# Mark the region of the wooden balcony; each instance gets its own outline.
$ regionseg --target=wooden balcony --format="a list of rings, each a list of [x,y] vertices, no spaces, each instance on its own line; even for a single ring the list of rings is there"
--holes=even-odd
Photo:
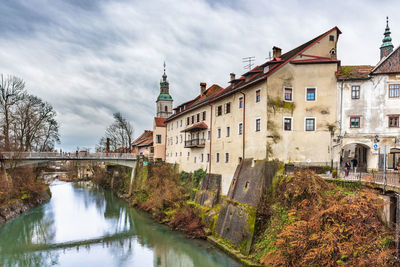
[[[188,148],[201,148],[205,147],[205,139],[191,139],[193,140],[189,140],[185,141],[185,146],[183,147]]]

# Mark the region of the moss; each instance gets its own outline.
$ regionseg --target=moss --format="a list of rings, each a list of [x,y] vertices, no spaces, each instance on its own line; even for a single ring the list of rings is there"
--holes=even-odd
[[[281,110],[285,110],[290,111],[293,115],[294,108],[295,110],[295,106],[294,102],[290,102],[284,101],[279,97],[274,98],[268,97],[267,103],[268,107],[273,109],[274,113],[279,111]]]

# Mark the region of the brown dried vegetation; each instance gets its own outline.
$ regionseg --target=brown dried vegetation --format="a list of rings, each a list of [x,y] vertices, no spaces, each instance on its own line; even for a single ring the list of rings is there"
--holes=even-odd
[[[378,217],[378,207],[383,204],[377,197],[376,193],[367,189],[361,189],[350,192],[346,192],[332,184],[327,183],[312,171],[296,172],[293,177],[282,178],[272,196],[274,203],[286,211],[289,218],[268,248],[260,262],[268,266],[336,266],[340,265],[353,266],[390,266],[394,264],[392,235]]]

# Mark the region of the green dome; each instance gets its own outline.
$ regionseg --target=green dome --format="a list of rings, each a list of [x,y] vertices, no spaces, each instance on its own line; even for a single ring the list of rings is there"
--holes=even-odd
[[[171,98],[170,94],[166,93],[160,93],[160,95],[159,95],[157,100],[162,100],[173,101],[172,96]]]

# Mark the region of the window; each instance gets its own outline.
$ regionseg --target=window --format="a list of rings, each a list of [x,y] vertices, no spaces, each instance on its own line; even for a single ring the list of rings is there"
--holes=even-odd
[[[334,35],[329,35],[329,41],[334,41]]]
[[[189,125],[190,123],[190,117],[187,117],[187,120],[186,125]]]
[[[205,121],[206,119],[206,111],[203,111],[202,114],[202,120]]]
[[[184,142],[183,141],[183,138],[181,134],[180,136],[180,143]]]
[[[242,135],[243,131],[243,125],[244,124],[240,123],[238,125],[238,135]]]
[[[208,152],[207,154],[207,162],[209,162],[210,158],[210,154]]]
[[[201,155],[201,162],[203,162],[204,158],[203,153]]]
[[[230,127],[226,127],[226,137],[229,137],[230,135]]]
[[[182,120],[180,120],[180,127],[182,127]]]
[[[216,114],[217,116],[221,116],[222,114],[222,106],[220,105],[221,106],[217,106],[217,110]]]
[[[176,153],[176,158],[177,156],[177,151]]]
[[[230,102],[229,102],[225,104],[225,114],[231,113],[230,112]]]
[[[165,112],[168,112],[168,108],[169,107],[165,106]]]
[[[360,128],[360,117],[358,116],[354,116],[350,117],[350,128]]]
[[[306,118],[305,121],[305,131],[315,131],[315,118]]]
[[[207,133],[207,139],[210,140],[210,136],[211,134],[209,130]]]
[[[256,96],[255,100],[256,104],[258,102],[260,102],[261,98],[261,91],[260,90],[256,90]]]
[[[156,135],[156,142],[157,144],[161,144],[162,138],[161,140],[161,135]]]
[[[389,98],[399,98],[399,84],[390,84],[389,87]]]
[[[287,131],[291,131],[292,129],[292,118],[284,118],[284,130]]]
[[[205,138],[205,134],[206,133],[202,132],[202,140],[206,139]]]
[[[225,153],[225,163],[228,163],[229,161],[229,153]]]
[[[316,88],[306,88],[306,100],[309,101],[315,101],[316,99]]]
[[[216,156],[216,161],[218,164],[219,160],[219,153],[217,151]]]
[[[293,89],[291,88],[286,87],[285,89],[284,87],[284,100],[287,101],[293,101]]]
[[[190,156],[190,152],[187,152],[187,156],[189,157]]]
[[[176,136],[176,144],[178,144],[178,136]]]
[[[176,128],[178,128],[179,124],[178,125],[178,121],[176,121]]]
[[[257,132],[261,130],[261,124],[260,126],[261,120],[260,118],[256,118],[255,123],[255,131]]]
[[[218,128],[217,131],[217,138],[220,138],[221,136],[221,128]]]
[[[173,122],[171,122],[171,130],[173,130]]]
[[[243,97],[239,97],[239,109],[242,108],[243,108]]]
[[[197,122],[200,122],[200,113],[198,113],[197,116]]]
[[[360,86],[352,86],[351,97],[353,99],[359,99],[360,97]]]
[[[389,117],[389,127],[394,127],[398,128],[399,126],[399,115],[392,115],[390,116]]]
[[[182,156],[182,152],[180,152],[180,156]]]
[[[191,120],[192,124],[194,124],[194,115],[192,115]]]

